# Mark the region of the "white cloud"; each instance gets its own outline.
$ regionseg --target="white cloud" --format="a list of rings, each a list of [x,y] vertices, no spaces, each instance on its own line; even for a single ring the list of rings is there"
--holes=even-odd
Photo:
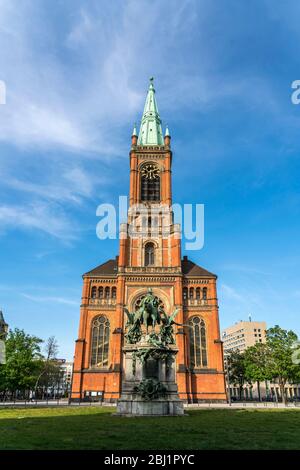
[[[93,20],[85,9],[81,8],[79,12],[79,18],[77,22],[73,26],[73,27],[67,36],[66,42],[68,46],[75,47],[80,43],[85,42],[89,34],[93,30],[94,24]]]
[[[272,272],[264,270],[259,269],[258,267],[254,267],[245,265],[233,264],[227,264],[222,266],[221,265],[222,270],[227,271],[237,272],[251,275],[256,274],[264,276],[269,276],[273,274]]]
[[[94,176],[85,172],[79,167],[74,167],[64,173],[64,179],[70,183],[74,189],[74,192],[83,196],[89,197],[92,193],[94,188]],[[99,180],[100,183],[100,177]]]
[[[79,307],[78,306],[80,301],[77,301],[61,297],[51,296],[39,296],[22,293],[21,295],[25,298],[29,300],[31,300],[35,302],[48,303],[56,303]]]
[[[2,73],[7,86],[7,104],[0,109],[0,140],[23,146],[60,147],[79,152],[96,152],[103,155],[122,153],[122,143],[114,130],[127,125],[141,114],[148,76],[158,74],[159,86],[159,101],[165,109],[182,113],[183,107],[216,106],[225,97],[237,97],[250,106],[260,106],[280,114],[281,109],[270,83],[261,75],[224,73],[209,42],[214,33],[215,11],[208,0],[177,1],[171,9],[169,2],[128,0],[123,2],[85,2],[59,3],[52,8],[65,20],[57,24],[57,16],[45,15],[45,11],[51,4],[28,1],[1,0],[0,32]],[[227,58],[228,34],[226,29],[224,44],[220,43],[218,49]],[[193,36],[197,41],[197,55],[193,58]],[[222,19],[215,26],[217,35],[222,25]],[[167,117],[167,111],[161,117]]]
[[[172,68],[166,63],[161,48],[164,41],[168,48],[172,42],[161,19],[164,15],[168,15],[168,24],[174,23],[184,33],[195,19],[194,2],[184,2],[173,11],[168,5],[153,1],[145,16],[145,2],[130,1],[107,5],[103,1],[99,4],[89,3],[76,14],[76,8],[71,10],[67,4],[56,6],[69,19],[73,21],[69,30],[66,21],[62,35],[63,42],[57,45],[52,37],[56,35],[55,25],[45,18],[42,6],[32,1],[14,3],[7,0],[1,0],[2,14],[0,18],[0,31],[2,70],[7,86],[7,103],[0,113],[0,140],[24,147],[39,146],[43,148],[60,146],[69,150],[116,154],[121,152],[120,140],[111,137],[114,129],[127,124],[141,114],[148,77],[159,70],[162,77],[172,75]],[[176,82],[178,87],[190,76],[185,67],[176,64],[178,69]],[[170,99],[172,95],[166,87],[165,94]]]
[[[47,172],[38,172],[30,181],[26,175],[17,177],[16,163],[8,170],[3,169],[0,172],[2,180],[2,186],[6,188],[5,194],[13,192],[14,200],[23,201],[18,205],[10,202],[0,205],[0,220],[1,224],[0,233],[5,233],[7,229],[27,229],[38,230],[63,240],[72,240],[79,237],[79,227],[75,220],[75,215],[73,209],[79,206],[86,207],[88,202],[94,201],[95,208],[100,197],[104,197],[104,192],[108,182],[105,174],[98,176],[97,172],[88,172],[80,166],[67,166],[57,163],[52,166],[48,163]]]
[[[90,115],[84,104],[84,96],[86,92],[79,88],[70,68],[65,74],[63,59],[56,56],[50,36],[56,32],[52,30],[51,23],[45,20],[41,6],[32,1],[15,3],[2,0],[1,6],[0,27],[1,55],[2,67],[1,72],[7,85],[7,104],[1,108],[0,119],[0,140],[12,143],[22,147],[32,147],[37,145],[43,148],[59,146],[71,150],[81,151],[85,150],[92,151],[99,150],[103,141],[102,133],[98,126],[96,135],[96,122],[90,119]],[[108,144],[106,151],[113,151]],[[101,111],[98,115],[101,123]]]
[[[0,205],[0,221],[1,231],[4,232],[8,229],[17,227],[29,230],[38,230],[62,240],[69,241],[76,239],[78,236],[78,228],[73,221],[70,221],[66,215],[57,205],[53,206],[49,204],[39,203],[27,206],[15,205]]]
[[[72,149],[85,149],[88,145],[87,136],[84,135],[77,123],[68,116],[53,103],[44,103],[32,102],[30,98],[15,96],[11,96],[9,101],[2,114],[4,124],[2,127],[0,135],[3,139],[11,141],[16,141],[19,146],[38,144],[42,146],[60,146]]]
[[[111,2],[48,2],[0,0],[0,77],[7,85],[7,104],[0,107],[0,143],[13,145],[17,152],[13,159],[19,165],[8,171],[12,164],[11,154],[2,153],[2,184],[31,198],[27,207],[7,204],[0,206],[0,216],[5,229],[18,227],[35,228],[61,238],[73,237],[73,224],[62,211],[51,208],[50,202],[63,201],[78,204],[94,195],[97,186],[102,188],[103,177],[96,177],[93,167],[89,173],[82,163],[87,157],[111,163],[110,159],[126,154],[129,146],[131,125],[142,112],[148,77],[153,74],[157,79],[158,100],[163,118],[186,118],[187,109],[198,110],[210,106],[217,106],[223,97],[238,97],[245,102],[280,110],[269,83],[262,77],[246,74],[243,79],[238,75],[234,76],[221,70],[205,33],[215,34],[210,25],[215,22],[215,11],[208,0],[176,1],[171,9],[169,2],[132,0]],[[39,164],[44,176],[36,178],[25,170],[39,151],[42,155]],[[128,131],[128,139],[125,143],[122,130],[125,126]],[[194,36],[197,40],[197,55],[192,49]],[[226,58],[226,45],[221,43],[219,47]],[[215,30],[217,35],[222,24],[218,23]],[[33,151],[34,157],[27,151]]]
[[[242,302],[245,302],[245,298],[235,289],[226,284],[222,283],[220,287],[221,291],[222,294],[229,299]]]
[[[105,177],[86,172],[83,168],[74,166],[69,169],[63,166],[55,165],[53,169],[48,168],[48,173],[42,175],[36,178],[37,181],[30,181],[23,177],[23,179],[17,178],[12,171],[9,173],[2,172],[3,184],[11,189],[28,193],[40,199],[42,198],[48,201],[56,201],[63,202],[67,201],[78,204],[82,202],[83,199],[92,197],[97,185],[102,185],[107,184]]]

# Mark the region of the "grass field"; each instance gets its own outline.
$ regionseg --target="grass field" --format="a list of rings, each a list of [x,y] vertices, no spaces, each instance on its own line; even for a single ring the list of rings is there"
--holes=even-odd
[[[186,417],[124,418],[112,416],[115,408],[99,407],[68,407],[62,408],[0,409],[0,449],[101,449],[112,450],[163,449],[167,450],[186,449],[194,450],[201,449],[300,449],[300,410],[219,410],[215,409],[189,410]]]

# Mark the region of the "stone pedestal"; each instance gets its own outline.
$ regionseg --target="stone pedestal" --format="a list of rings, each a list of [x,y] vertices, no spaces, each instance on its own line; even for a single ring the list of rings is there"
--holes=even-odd
[[[127,416],[149,416],[158,415],[169,416],[184,415],[183,402],[179,399],[175,371],[175,357],[178,351],[174,345],[167,348],[162,348],[151,346],[147,343],[142,342],[132,345],[126,345],[123,350],[124,356],[124,379],[122,383],[122,392],[117,404],[117,414]],[[139,357],[146,355],[145,361],[141,361]]]

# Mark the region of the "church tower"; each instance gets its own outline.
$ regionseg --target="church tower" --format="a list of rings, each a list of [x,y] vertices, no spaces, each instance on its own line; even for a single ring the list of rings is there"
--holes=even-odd
[[[130,172],[128,222],[120,225],[120,247],[119,256],[104,263],[83,275],[83,286],[79,333],[76,343],[71,400],[75,401],[97,399],[114,402],[119,398],[122,385],[124,336],[126,321],[124,314],[124,306],[131,312],[137,309],[148,287],[152,288],[154,295],[158,297],[166,312],[170,313],[178,308],[177,322],[187,326],[176,327],[176,343],[179,350],[176,365],[177,382],[180,398],[190,403],[209,400],[226,401],[222,345],[220,338],[216,284],[217,277],[191,261],[185,256],[181,259],[180,226],[173,223],[172,200],[172,162],[171,137],[167,127],[163,136],[161,120],[156,100],[154,85],[151,77],[139,131],[134,126],[129,156]]]

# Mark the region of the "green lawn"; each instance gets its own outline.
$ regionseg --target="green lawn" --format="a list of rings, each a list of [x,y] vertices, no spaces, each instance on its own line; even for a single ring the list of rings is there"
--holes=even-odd
[[[300,449],[300,410],[230,410],[226,409],[196,410],[189,410],[186,417],[130,418],[113,417],[114,408],[101,407],[67,407],[63,408],[0,409],[0,449],[128,449],[132,450],[141,449],[188,449],[192,450],[201,449]]]

